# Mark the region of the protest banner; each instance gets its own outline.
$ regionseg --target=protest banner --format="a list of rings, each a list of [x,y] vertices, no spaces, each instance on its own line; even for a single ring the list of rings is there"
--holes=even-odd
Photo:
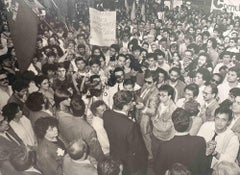
[[[12,0],[8,5],[7,9],[8,11],[8,21],[12,38],[18,61],[20,71],[23,71],[27,69],[32,60],[36,47],[35,49],[36,44],[38,27],[38,17],[35,13],[32,8],[23,0]]]
[[[90,44],[94,45],[103,46],[110,46],[111,44],[115,43],[116,39],[116,12],[114,11],[99,11],[95,9],[91,8],[89,8],[90,22]]]
[[[225,9],[228,11],[226,12],[231,12],[235,15],[240,16],[240,1],[238,0],[212,0],[211,8],[211,12],[213,11],[217,11]]]

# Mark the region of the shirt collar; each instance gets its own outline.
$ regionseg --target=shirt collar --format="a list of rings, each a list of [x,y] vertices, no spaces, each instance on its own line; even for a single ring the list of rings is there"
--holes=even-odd
[[[119,110],[114,109],[112,110],[118,113],[120,113],[127,116],[128,115],[124,112]]]
[[[177,132],[176,131],[175,136],[185,136],[189,134],[189,132],[183,132],[179,133],[181,132]]]

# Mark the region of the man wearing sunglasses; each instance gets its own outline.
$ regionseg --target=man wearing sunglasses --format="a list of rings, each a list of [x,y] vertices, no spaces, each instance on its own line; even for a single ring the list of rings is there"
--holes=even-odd
[[[150,135],[152,132],[151,128],[150,119],[155,115],[159,101],[158,94],[158,90],[156,86],[158,78],[158,73],[147,70],[144,76],[145,83],[144,84],[141,91],[139,98],[137,98],[137,102],[136,107],[138,110],[136,115],[137,120],[140,124],[141,133],[142,133],[145,144],[149,154],[148,159],[150,160],[153,158],[151,148],[151,139]]]
[[[8,101],[8,100],[12,94],[12,91],[10,86],[9,85],[9,81],[7,76],[5,72],[4,71],[0,71],[0,92],[1,96],[0,101],[0,109],[1,111],[2,107],[6,105]]]

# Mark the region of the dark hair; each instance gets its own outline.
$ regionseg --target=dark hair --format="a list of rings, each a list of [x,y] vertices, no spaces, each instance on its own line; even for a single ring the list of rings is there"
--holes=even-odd
[[[223,59],[224,54],[225,55],[229,55],[232,59],[233,54],[232,56],[232,52],[228,51],[223,51],[220,55],[220,59]]]
[[[38,111],[42,110],[42,105],[45,104],[44,99],[44,95],[40,92],[34,92],[30,94],[27,99],[25,103],[28,108],[32,111]]]
[[[34,127],[34,131],[35,133],[37,138],[42,139],[44,138],[49,127],[56,127],[58,126],[58,122],[56,118],[50,117],[42,117],[44,118],[40,118],[36,120]]]
[[[78,61],[82,61],[86,64],[84,65],[87,65],[86,59],[85,61],[83,57],[77,57],[75,60],[75,65]]]
[[[147,55],[147,59],[152,58],[154,58],[154,60],[157,60],[157,54],[155,53],[148,53]]]
[[[16,103],[9,103],[5,105],[2,109],[2,116],[3,114],[4,118],[7,118],[8,122],[12,121],[15,117],[16,113],[18,113],[20,109],[20,106]]]
[[[156,71],[158,74],[159,76],[160,73],[164,75],[164,81],[166,81],[167,80],[169,75],[168,76],[168,72],[163,69],[158,67]]]
[[[121,90],[114,94],[113,99],[114,104],[113,102],[114,109],[121,110],[123,109],[124,105],[126,105],[131,102],[133,98],[133,94],[129,91],[125,91]]]
[[[212,79],[214,75],[217,75],[220,79],[218,83],[217,81],[217,85],[221,84],[223,81],[223,76],[219,73],[215,73],[212,75]]]
[[[66,89],[64,88],[59,88],[55,90],[54,97],[55,104],[58,109],[60,104],[60,103],[65,100],[71,97],[72,94]]]
[[[229,93],[235,97],[240,96],[240,88],[236,87],[235,87],[231,89],[230,89]]]
[[[119,67],[116,67],[113,72],[114,75],[115,73],[120,71],[124,73],[124,72],[123,68]]]
[[[48,81],[48,77],[44,75],[40,75],[36,76],[34,80],[37,87],[40,87],[42,82],[47,79]]]
[[[155,56],[163,56],[164,59],[165,57],[165,53],[159,49],[157,49],[153,52],[157,55]]]
[[[176,67],[172,67],[169,71],[169,74],[173,71],[178,73],[178,76],[182,75],[181,74],[181,70],[180,69]]]
[[[211,74],[208,69],[204,68],[200,68],[197,70],[197,74],[198,73],[202,75],[202,79],[205,80],[206,83],[204,84],[208,84],[211,78]]]
[[[90,107],[91,112],[94,114],[92,115],[96,115],[97,110],[96,110],[99,106],[106,105],[104,101],[100,100],[96,100],[98,101],[93,102]]]
[[[212,94],[215,94],[215,99],[217,97],[218,93],[218,89],[216,85],[211,83],[209,84],[205,85],[211,87]]]
[[[28,82],[26,80],[22,79],[17,79],[17,80],[13,82],[12,86],[12,90],[15,91],[19,92],[24,89],[27,89],[29,86]]]
[[[83,100],[82,100],[80,96],[77,95],[75,96],[71,99],[70,106],[74,116],[83,116],[85,112],[85,104]]]
[[[71,142],[68,147],[67,150],[68,153],[71,158],[71,159],[76,160],[77,160],[81,159],[84,155],[84,153],[88,154],[88,147],[86,143],[86,142],[81,139],[78,139],[78,140]]]
[[[199,92],[199,86],[197,84],[193,83],[190,84],[186,86],[185,85],[184,91],[185,93],[186,89],[187,89],[193,92],[193,96],[196,97],[198,96]]]
[[[145,72],[144,77],[145,79],[148,78],[152,77],[153,81],[156,82],[158,81],[159,76],[157,70],[155,71],[150,71],[148,68]]]
[[[174,98],[175,92],[173,87],[167,84],[165,85],[160,86],[159,91],[163,91],[168,93],[168,97],[170,95],[172,100],[174,100]]]
[[[183,132],[187,131],[187,130],[189,127],[190,120],[190,116],[188,112],[182,108],[177,108],[172,114],[172,120],[176,131],[179,132]]]
[[[130,77],[129,79],[125,79],[123,83],[123,86],[130,85],[132,85],[134,88],[135,84],[135,80],[134,82]]]
[[[92,57],[94,58],[90,59],[89,64],[90,67],[95,64],[99,65],[100,67],[101,63],[100,60],[96,57]]]
[[[235,72],[236,72],[238,78],[240,78],[240,71],[239,67],[235,66],[230,68],[229,68],[228,72],[232,71]]]
[[[233,114],[231,109],[227,107],[223,106],[218,107],[215,111],[214,115],[215,117],[219,114],[228,114],[229,120],[227,121],[232,121],[233,117]]]
[[[216,38],[210,38],[207,40],[212,42],[212,46],[214,50],[215,49],[217,48],[217,42]]]
[[[169,175],[191,175],[191,173],[187,168],[187,167],[180,163],[174,163],[171,167],[169,171]]]
[[[126,61],[127,59],[126,55],[122,54],[118,54],[120,55],[117,55],[116,60],[119,60],[119,57],[124,57]]]
[[[98,161],[97,169],[98,175],[118,175],[120,172],[120,167],[119,163],[110,158],[111,157],[106,157],[106,158],[99,162]]]

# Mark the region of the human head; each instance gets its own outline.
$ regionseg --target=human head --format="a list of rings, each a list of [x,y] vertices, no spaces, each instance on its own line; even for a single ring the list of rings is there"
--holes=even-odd
[[[93,114],[94,115],[100,117],[102,117],[104,112],[107,110],[107,107],[104,101],[100,100],[96,100],[98,101],[93,102],[90,107],[90,109]]]
[[[12,85],[12,89],[14,93],[16,93],[20,98],[24,98],[22,97],[27,96],[28,90],[29,85],[27,81],[22,79],[17,79]]]
[[[9,85],[9,81],[6,73],[4,72],[6,71],[1,70],[0,73],[0,87],[8,87]]]
[[[240,72],[238,67],[231,67],[228,72],[227,77],[227,81],[230,83],[235,83],[239,81],[240,76]]]
[[[169,80],[172,82],[177,82],[179,80],[181,73],[180,69],[176,67],[172,67],[169,71]]]
[[[150,88],[156,85],[156,84],[158,80],[158,73],[155,71],[146,70],[145,74],[144,75],[144,81],[145,81],[144,85],[148,87],[149,88]]]
[[[95,74],[99,74],[101,64],[100,60],[96,57],[92,57],[94,58],[90,59],[89,64],[91,71]]]
[[[135,82],[130,78],[129,79],[125,79],[123,83],[123,86],[124,90],[130,91],[134,91]]]
[[[70,102],[71,98],[70,98],[72,94],[66,89],[64,88],[59,88],[55,90],[54,97],[55,104],[58,109],[59,109],[60,105],[64,105],[64,106],[68,107],[70,106]]]
[[[215,100],[218,94],[218,89],[216,85],[214,84],[209,84],[207,85],[206,85],[203,91],[203,97],[204,101],[208,103],[212,101],[214,98]]]
[[[161,68],[157,68],[156,72],[158,73],[158,78],[157,82],[160,83],[161,83],[165,82],[168,78],[168,74],[165,70]]]
[[[216,49],[217,47],[217,42],[216,38],[209,38],[207,41],[207,48],[211,48]]]
[[[37,111],[41,111],[45,106],[45,99],[44,95],[40,92],[34,92],[30,94],[27,99],[25,103],[27,107],[29,110],[37,112]]]
[[[228,51],[223,51],[220,55],[220,60],[221,58],[224,64],[225,65],[229,64],[232,60],[232,53]]]
[[[217,133],[221,133],[225,131],[230,124],[232,120],[233,116],[232,114],[232,110],[230,108],[222,106],[223,107],[220,107],[216,109],[214,114],[215,118],[215,130]]]
[[[148,53],[147,56],[147,60],[149,64],[149,67],[151,67],[155,65],[156,63],[157,57],[156,53]]]
[[[157,59],[158,64],[160,65],[164,64],[165,60],[165,53],[159,49],[157,49],[153,52],[156,53]]]
[[[126,60],[127,59],[125,55],[123,54],[119,54],[116,58],[117,62],[117,66],[122,67],[124,67]]]
[[[22,116],[22,112],[19,105],[16,103],[9,103],[3,107],[2,110],[2,114],[6,119],[7,117],[8,122],[12,121],[13,120],[14,120],[18,122]]]
[[[37,120],[34,125],[34,131],[36,135],[37,138],[40,139],[45,139],[43,138],[51,139],[56,138],[58,135],[58,122],[56,118],[52,117],[45,117],[41,118],[37,119]]]
[[[208,84],[209,80],[210,82],[211,74],[208,69],[204,68],[199,68],[196,73],[195,82],[199,87],[203,85]]]
[[[120,67],[116,67],[113,72],[116,79],[117,83],[120,83],[124,81],[124,70]]]
[[[236,89],[233,95],[236,97],[233,99],[232,110],[233,114],[236,115],[240,115],[240,90],[238,89]]]
[[[189,84],[184,88],[185,96],[185,100],[186,98],[188,102],[189,100],[197,98],[197,97],[199,93],[199,88],[197,84],[193,83]]]
[[[110,157],[106,157],[106,158],[99,162],[98,161],[97,169],[98,175],[121,175],[121,171],[120,164],[116,161],[115,161],[111,158]]]
[[[35,80],[35,82],[36,86],[40,89],[47,90],[49,89],[49,80],[47,76],[43,75],[40,75],[36,76],[34,80]]]
[[[221,84],[223,80],[223,79],[222,75],[218,73],[214,73],[212,76],[211,81],[209,81],[213,84],[217,85],[217,86]]]
[[[168,174],[166,175],[191,175],[191,172],[186,168],[188,167],[186,167],[182,164],[178,163],[174,163],[171,167]]]
[[[58,78],[65,78],[66,74],[67,71],[64,63],[58,63],[57,68],[57,74]]]
[[[80,96],[76,95],[77,96],[73,96],[70,103],[70,107],[74,116],[79,117],[83,116],[85,112],[85,104],[83,100],[82,100]]]
[[[87,64],[83,57],[77,57],[75,60],[76,67],[77,67],[79,71],[83,71],[85,68]]]
[[[188,112],[182,108],[177,108],[172,114],[172,119],[174,126],[175,130],[178,132],[186,132],[189,128],[190,120],[190,116]]]
[[[175,92],[173,87],[169,85],[163,85],[159,88],[159,92],[160,100],[162,103],[166,103],[170,101],[168,100],[173,100],[174,98],[174,96]]]
[[[85,160],[87,158],[88,154],[88,147],[86,143],[86,142],[81,139],[79,139],[77,140],[72,142],[68,145],[67,150],[68,153],[71,159],[76,160],[83,159]]]
[[[132,109],[133,105],[133,96],[132,92],[128,91],[121,90],[119,91],[118,92],[114,94],[113,99],[113,108],[117,110],[123,110],[128,111]]]
[[[198,62],[198,67],[207,67],[211,62],[210,58],[208,53],[204,52],[203,52],[199,54],[197,64]]]

